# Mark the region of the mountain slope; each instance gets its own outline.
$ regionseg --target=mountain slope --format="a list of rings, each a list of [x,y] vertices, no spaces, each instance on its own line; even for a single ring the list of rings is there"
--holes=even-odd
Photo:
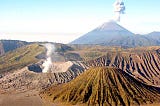
[[[42,64],[44,63],[46,57],[45,55],[47,51],[45,47],[44,46],[45,43],[33,43],[28,45],[27,45],[9,52],[5,53],[4,55],[0,56],[0,94],[2,90],[4,93],[9,92],[24,92],[30,90],[40,90],[45,88],[51,85],[51,84],[64,83],[69,81],[73,79],[83,72],[84,70],[82,67],[80,62],[73,61],[74,60],[80,59],[79,55],[75,54],[67,53],[73,49],[68,46],[63,44],[58,44],[52,43],[55,47],[55,51],[52,55],[54,59],[57,59],[53,63],[48,73],[42,73],[42,71],[44,67]],[[71,61],[67,60],[72,60],[72,62]]]
[[[146,85],[136,80],[132,77],[123,71],[119,69],[110,67],[93,67],[88,70],[79,76],[75,79],[68,83],[51,87],[40,94],[43,98],[50,100],[56,103],[60,102],[75,104],[91,105],[108,106],[108,105],[115,106],[122,105],[124,106],[133,105],[148,104],[156,102],[160,102],[160,89],[158,88]]]
[[[7,52],[10,51],[14,50],[21,47],[26,45],[29,44],[28,42],[16,40],[0,40],[0,52],[1,50],[0,55],[2,55]]]
[[[5,52],[3,46],[2,42],[1,44],[0,42],[0,56],[4,54]]]
[[[110,21],[105,23],[104,24],[90,32],[81,37],[77,39],[70,43],[73,44],[100,44],[106,42],[106,43],[112,41],[114,39],[119,40],[117,39],[121,39],[121,40],[125,37],[131,36],[134,35],[134,34],[126,29],[119,25],[115,22],[114,21]]]
[[[159,32],[155,32],[145,35],[136,35],[133,33],[124,28],[117,23],[113,21],[111,21],[104,23],[104,24],[88,33],[77,39],[71,42],[71,44],[97,44],[111,46],[116,46],[129,47],[146,46],[153,46],[160,45],[160,34]]]
[[[100,44],[102,45],[106,45],[110,46],[114,45],[115,46],[130,47],[146,46],[155,46],[159,44],[153,39],[151,39],[143,35],[135,35],[133,36],[124,37],[121,39],[114,39],[109,42],[104,42]]]
[[[146,51],[133,49],[133,50],[127,52],[123,51],[118,53],[112,52],[107,52],[105,56],[100,57],[94,60],[88,61],[83,63],[88,67],[103,66],[113,66],[121,69],[124,71],[125,71],[139,80],[140,80],[145,83],[158,86],[160,85],[160,53],[159,49],[157,50],[151,50]],[[147,50],[147,48],[145,49]]]
[[[160,32],[152,32],[144,36],[148,37],[147,38],[155,40],[155,43],[157,43],[157,45],[160,45]]]
[[[19,69],[24,67],[32,63],[38,62],[39,60],[39,59],[35,57],[37,56],[45,51],[45,48],[44,47],[39,45],[40,44],[29,44],[31,45],[24,46],[13,51],[8,52],[1,56],[0,57],[0,73],[13,70]]]

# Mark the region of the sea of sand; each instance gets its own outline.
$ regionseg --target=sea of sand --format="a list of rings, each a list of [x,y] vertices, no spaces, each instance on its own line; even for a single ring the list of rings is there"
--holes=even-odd
[[[37,91],[27,91],[29,92],[24,92],[16,93],[12,92],[14,93],[8,93],[0,94],[0,106],[58,106],[54,104],[43,100],[39,95]]]

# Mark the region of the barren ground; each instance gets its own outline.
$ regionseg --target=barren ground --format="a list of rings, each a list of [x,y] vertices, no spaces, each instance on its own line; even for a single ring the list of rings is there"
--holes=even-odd
[[[5,94],[0,94],[0,106],[57,106],[55,105],[54,105],[48,102],[42,100],[38,94],[38,92],[36,91],[30,91],[22,93],[17,93],[13,94],[15,93]]]

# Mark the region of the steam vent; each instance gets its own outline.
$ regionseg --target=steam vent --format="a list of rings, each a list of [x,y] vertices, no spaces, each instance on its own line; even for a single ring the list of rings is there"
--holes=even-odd
[[[42,92],[41,92],[40,96],[45,99],[49,100],[55,103],[63,102],[64,104],[65,105],[70,104],[74,105],[91,106],[126,106],[133,105],[137,106],[139,105],[156,103],[160,101],[160,89],[152,86],[146,85],[142,83],[135,79],[125,72],[120,69],[116,68],[108,67],[95,67],[89,69],[75,79],[70,82],[67,83],[54,86],[51,87]]]

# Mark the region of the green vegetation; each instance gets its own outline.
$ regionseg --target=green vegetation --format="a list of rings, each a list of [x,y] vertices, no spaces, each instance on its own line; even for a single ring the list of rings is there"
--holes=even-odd
[[[32,63],[38,62],[38,59],[35,57],[38,55],[44,53],[45,49],[44,47],[39,45],[40,44],[32,44],[25,46],[17,49],[13,51],[9,52],[4,55],[0,57],[0,73],[5,72],[7,72],[13,70],[19,69]]]

